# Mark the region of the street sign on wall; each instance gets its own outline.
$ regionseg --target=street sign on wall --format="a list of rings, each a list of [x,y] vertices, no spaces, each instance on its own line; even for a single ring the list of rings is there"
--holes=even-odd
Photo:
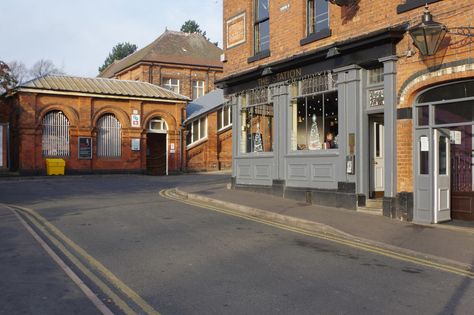
[[[141,124],[140,123],[140,115],[138,114],[132,114],[131,117],[131,126],[137,128],[139,128]]]

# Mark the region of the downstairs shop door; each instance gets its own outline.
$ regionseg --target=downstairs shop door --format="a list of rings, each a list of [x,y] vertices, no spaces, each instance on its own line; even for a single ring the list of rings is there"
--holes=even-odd
[[[167,175],[167,135],[163,133],[148,133],[147,136],[147,173],[151,175]]]

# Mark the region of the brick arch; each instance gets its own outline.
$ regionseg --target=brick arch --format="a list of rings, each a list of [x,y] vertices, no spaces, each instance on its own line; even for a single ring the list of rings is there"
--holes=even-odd
[[[101,117],[106,114],[113,114],[120,123],[123,129],[124,128],[130,128],[131,126],[130,120],[128,114],[124,111],[116,107],[111,106],[107,106],[103,108],[94,113],[92,120],[92,124],[93,128],[96,128],[97,123],[100,118]]]
[[[178,124],[176,118],[170,113],[165,111],[159,110],[155,110],[145,115],[144,120],[143,129],[146,130],[148,125],[151,120],[157,117],[161,117],[166,123],[169,131],[177,130],[178,128]]]
[[[402,86],[402,88],[399,93],[399,105],[401,108],[408,107],[412,107],[412,106],[420,92],[430,87],[454,81],[471,78],[474,78],[474,62],[472,61],[459,65],[453,65],[449,66],[449,64],[445,65],[439,70],[429,72],[423,71],[417,73],[408,79]]]
[[[75,128],[78,126],[79,122],[79,114],[73,107],[58,104],[54,104],[45,107],[41,110],[38,113],[38,118],[36,126],[36,128],[41,128],[43,118],[44,118],[47,113],[54,111],[59,111],[63,112],[67,119],[69,120],[70,128]]]

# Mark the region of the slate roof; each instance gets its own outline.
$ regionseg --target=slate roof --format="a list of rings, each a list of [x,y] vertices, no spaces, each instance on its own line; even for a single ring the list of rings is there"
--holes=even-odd
[[[101,73],[98,77],[104,77],[111,78],[123,70],[140,62],[156,62],[204,66],[219,67],[223,67],[220,58],[223,51],[200,34],[196,33],[186,33],[166,30],[164,33],[149,45],[122,59],[114,62]]]
[[[227,102],[228,100],[224,97],[224,93],[222,89],[216,89],[193,101],[189,103],[186,109],[187,118],[185,123],[204,114],[208,113],[221,106]]]
[[[101,78],[89,78],[58,75],[48,75],[27,82],[18,87],[17,90],[31,89],[81,93],[119,96],[162,99],[186,101],[190,101],[187,97],[173,92],[156,85],[144,82]]]

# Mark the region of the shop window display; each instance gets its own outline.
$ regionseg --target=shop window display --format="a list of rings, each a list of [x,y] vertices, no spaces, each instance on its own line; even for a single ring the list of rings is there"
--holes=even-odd
[[[292,103],[292,119],[293,123],[291,139],[293,151],[302,151],[306,150],[310,151],[334,149],[338,149],[338,101],[337,92],[328,92],[294,99]]]
[[[241,139],[241,153],[264,152],[273,152],[273,104],[262,104],[258,105],[246,107],[241,110],[241,126],[242,130]]]

